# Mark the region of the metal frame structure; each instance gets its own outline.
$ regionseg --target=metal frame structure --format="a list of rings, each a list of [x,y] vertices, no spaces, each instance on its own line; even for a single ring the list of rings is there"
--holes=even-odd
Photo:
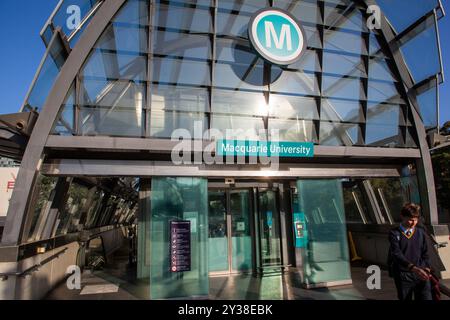
[[[62,105],[82,66],[95,44],[114,16],[127,0],[104,0],[92,17],[63,67],[46,101],[42,111],[43,116],[39,118],[27,146],[16,182],[16,187],[11,200],[2,240],[2,246],[17,246],[21,244],[23,231],[27,222],[30,218],[30,201],[38,173],[53,175],[88,175],[97,176],[102,175],[129,176],[131,171],[136,176],[172,175],[176,173],[181,176],[196,175],[219,177],[239,176],[244,177],[267,177],[267,172],[250,169],[246,167],[218,168],[206,168],[199,166],[174,168],[152,162],[77,160],[45,161],[46,151],[71,148],[81,149],[86,148],[107,151],[128,151],[137,150],[155,153],[170,153],[174,143],[167,140],[132,138],[97,137],[95,139],[88,137],[57,137],[50,134],[57,119]],[[433,225],[438,224],[437,216],[436,195],[426,132],[418,111],[419,109],[414,97],[408,94],[408,104],[412,106],[413,124],[417,130],[420,149],[399,149],[360,147],[317,147],[318,159],[331,157],[340,158],[405,159],[416,163],[419,174],[422,199],[425,211]],[[353,176],[357,177],[378,176],[400,176],[400,169],[395,166],[376,168],[372,165],[362,168],[352,165],[348,165],[324,170],[325,165],[307,164],[295,165],[284,164],[285,169],[273,175],[279,177],[289,177],[305,175],[310,177],[337,176]],[[410,93],[414,86],[407,66],[396,44],[396,35],[383,15],[380,33],[388,44],[405,92]],[[375,0],[360,0],[355,3],[365,7],[376,4]],[[150,10],[154,10],[153,1],[150,6]],[[149,72],[151,67],[147,65]]]

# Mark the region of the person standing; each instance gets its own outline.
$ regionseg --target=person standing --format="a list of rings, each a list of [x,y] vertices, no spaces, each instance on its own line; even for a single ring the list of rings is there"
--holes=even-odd
[[[389,266],[390,274],[394,279],[398,294],[399,300],[412,300],[414,295],[414,300],[432,300],[430,277],[431,269],[425,230],[417,226],[420,216],[420,206],[410,203],[404,206],[401,211],[401,217],[402,221],[399,227],[391,230],[389,234],[390,247],[389,254]]]

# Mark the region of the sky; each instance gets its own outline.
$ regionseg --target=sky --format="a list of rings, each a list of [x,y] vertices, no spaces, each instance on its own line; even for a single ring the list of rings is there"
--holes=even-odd
[[[21,106],[38,67],[45,50],[44,44],[40,38],[39,33],[59,0],[29,0],[25,1],[9,0],[0,0],[0,114],[13,113],[18,111]],[[450,69],[450,15],[440,20],[440,28],[442,52],[444,67],[444,71]],[[448,71],[446,78],[448,79],[441,87],[440,95],[441,105],[441,124],[450,120],[450,71]],[[450,12],[449,2],[445,1],[447,11]]]

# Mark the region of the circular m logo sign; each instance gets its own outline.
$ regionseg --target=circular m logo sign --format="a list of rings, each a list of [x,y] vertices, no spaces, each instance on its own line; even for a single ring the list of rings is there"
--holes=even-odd
[[[283,10],[275,8],[269,8],[258,11],[252,18],[249,27],[249,35],[250,41],[255,49],[263,58],[272,63],[280,65],[288,65],[297,61],[306,49],[306,43],[305,32],[301,26],[291,14]]]

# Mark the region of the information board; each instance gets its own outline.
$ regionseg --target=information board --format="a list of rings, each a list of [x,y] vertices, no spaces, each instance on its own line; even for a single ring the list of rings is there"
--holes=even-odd
[[[191,271],[191,221],[172,221],[170,224],[170,257],[171,261],[170,266],[171,272],[186,272]]]

